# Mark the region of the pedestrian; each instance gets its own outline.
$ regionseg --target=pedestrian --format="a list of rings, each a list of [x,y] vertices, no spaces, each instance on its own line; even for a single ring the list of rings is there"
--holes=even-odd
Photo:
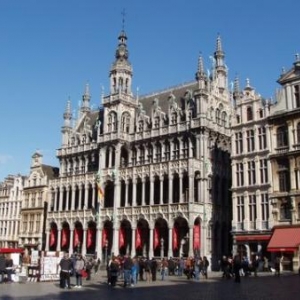
[[[133,258],[132,262],[131,273],[131,285],[132,287],[136,285],[137,284],[138,270],[139,268],[137,258]]]
[[[128,287],[126,286],[131,285],[131,271],[133,263],[131,258],[130,255],[125,255],[124,260],[123,266],[124,272],[124,287]]]
[[[5,268],[7,276],[7,282],[10,283],[12,282],[13,264],[13,261],[10,256],[11,255],[7,255],[7,258],[5,262]]]
[[[152,281],[156,281],[157,267],[157,262],[155,258],[153,257],[151,261],[151,271]]]
[[[76,279],[76,283],[75,288],[82,288],[82,273],[85,267],[85,262],[81,254],[78,254],[76,258],[74,266]]]
[[[97,274],[101,263],[100,259],[99,257],[96,261],[95,265],[94,266],[94,270],[95,274]]]
[[[3,254],[0,254],[0,282],[1,284],[4,280],[4,276],[5,272],[6,264],[5,258]]]
[[[70,273],[72,272],[73,264],[71,259],[70,258],[68,253],[64,253],[63,257],[60,261],[59,265],[61,269],[60,274],[60,287],[62,288],[66,288],[71,289],[70,282]]]
[[[208,277],[208,272],[209,262],[206,256],[203,256],[203,270],[202,268],[203,276],[207,279]]]
[[[114,287],[116,286],[116,284],[119,272],[119,263],[116,257],[114,256],[113,256],[111,261],[109,265],[110,283],[111,286]]]
[[[233,261],[233,269],[235,280],[235,282],[240,283],[241,281],[240,272],[241,266],[241,262],[240,257],[239,255],[235,255]]]
[[[281,260],[279,256],[278,255],[275,259],[274,265],[275,271],[275,276],[278,276],[279,278],[280,274],[280,266]]]

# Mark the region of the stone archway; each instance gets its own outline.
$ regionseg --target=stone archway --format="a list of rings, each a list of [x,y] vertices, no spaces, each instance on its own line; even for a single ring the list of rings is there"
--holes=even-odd
[[[96,237],[97,227],[96,222],[92,221],[91,220],[88,224],[86,240],[86,253],[89,254],[95,254],[96,250]]]
[[[189,228],[188,223],[186,219],[180,216],[174,220],[173,231],[173,239],[172,243],[173,255],[175,257],[179,257],[184,256],[182,257],[187,257],[189,252],[189,238],[193,238],[188,236],[189,230]]]
[[[74,229],[73,246],[73,252],[82,253],[83,234],[83,226],[81,222],[79,221],[77,221],[74,225]]]
[[[69,223],[65,221],[65,222],[62,223],[61,240],[61,251],[67,251],[69,250],[70,242],[70,228]]]
[[[149,252],[150,246],[149,242],[150,236],[149,224],[148,223],[145,219],[139,219],[138,223],[137,221],[136,240],[135,244],[136,246],[136,255],[139,256],[145,257],[149,257]]]
[[[154,253],[154,256],[159,257],[167,257],[168,255],[168,247],[169,243],[168,232],[168,224],[166,220],[161,217],[162,218],[158,218],[155,222],[154,233],[154,245],[153,249]]]
[[[49,251],[56,251],[57,246],[58,234],[58,228],[56,223],[54,222],[53,221],[50,225],[50,229],[49,244]]]
[[[121,225],[120,223],[119,238],[119,254],[122,255],[128,254],[131,253],[132,249],[131,250],[132,240],[132,230],[131,223],[127,220],[122,220]]]

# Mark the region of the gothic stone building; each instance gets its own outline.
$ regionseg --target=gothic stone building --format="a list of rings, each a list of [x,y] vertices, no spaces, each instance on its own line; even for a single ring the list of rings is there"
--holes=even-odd
[[[203,57],[199,57],[195,80],[163,91],[140,97],[132,93],[132,66],[128,59],[127,38],[124,30],[119,35],[115,58],[110,70],[110,94],[102,96],[102,107],[98,110],[92,110],[90,106],[90,93],[88,84],[84,93],[78,118],[73,118],[69,100],[64,115],[64,124],[62,128],[62,145],[57,151],[60,166],[59,177],[50,181],[50,200],[46,225],[46,250],[67,250],[71,253],[78,251],[104,258],[108,254],[127,254],[152,257],[173,257],[197,255],[207,256],[215,267],[220,256],[231,252],[230,238],[231,222],[231,164],[230,160],[231,132],[231,94],[228,88],[228,76],[220,37],[218,37],[211,71],[209,75],[204,71]],[[104,199],[98,196],[98,186],[100,180],[104,193]]]

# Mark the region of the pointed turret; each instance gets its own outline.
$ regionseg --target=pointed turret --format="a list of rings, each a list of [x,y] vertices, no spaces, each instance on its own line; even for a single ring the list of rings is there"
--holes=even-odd
[[[125,93],[131,95],[131,89],[133,70],[132,72],[132,67],[128,59],[129,55],[126,42],[127,42],[127,37],[123,28],[118,38],[119,41],[115,56],[115,61],[112,66],[110,72],[110,90],[111,94],[120,93]]]
[[[72,124],[71,126],[72,117],[71,104],[70,97],[67,102],[66,108],[64,114],[63,113],[64,124],[62,127],[61,131],[62,133],[62,145],[65,146],[67,145],[68,141],[68,136],[72,129]]]
[[[207,81],[208,79],[206,74],[204,70],[204,64],[202,55],[200,52],[198,59],[198,67],[197,71],[195,75],[195,77],[198,82],[199,89],[203,90],[206,89],[207,85]]]
[[[218,35],[217,40],[216,46],[216,50],[214,53],[215,67],[214,74],[215,72],[215,77],[217,81],[218,86],[221,92],[226,88],[227,84],[227,68],[225,64],[224,57],[225,59],[225,54],[222,48],[222,44],[220,35]]]
[[[89,85],[90,84],[86,83],[85,88],[84,95],[83,93],[82,99],[82,103],[80,111],[83,113],[88,112],[91,110],[90,106],[90,102],[91,98]]]
[[[239,98],[240,92],[239,80],[238,76],[236,76],[234,81],[233,90],[233,98],[235,101]]]

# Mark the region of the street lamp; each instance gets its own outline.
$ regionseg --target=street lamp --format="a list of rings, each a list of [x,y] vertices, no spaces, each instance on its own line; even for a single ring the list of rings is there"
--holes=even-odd
[[[164,256],[164,240],[162,237],[160,241],[161,245],[161,256],[160,254],[161,258],[161,260]]]

